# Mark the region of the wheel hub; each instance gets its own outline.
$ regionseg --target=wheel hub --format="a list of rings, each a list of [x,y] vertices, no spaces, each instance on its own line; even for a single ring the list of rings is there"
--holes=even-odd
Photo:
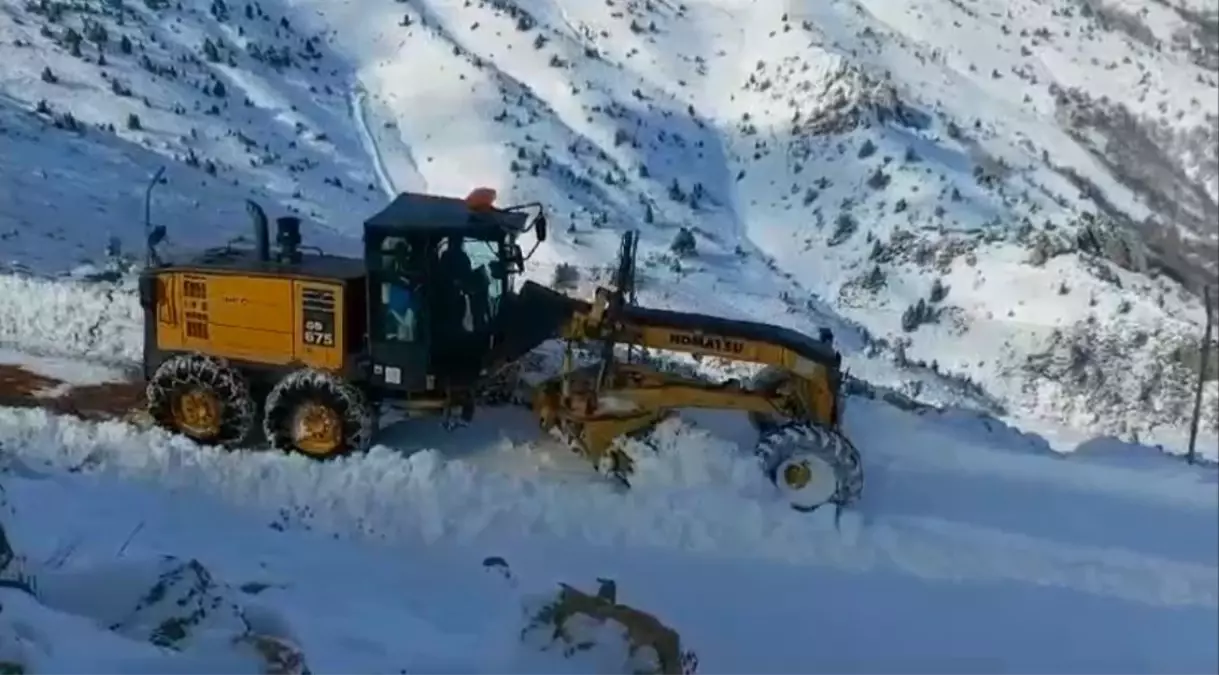
[[[184,434],[196,439],[205,440],[219,435],[221,423],[221,408],[220,401],[214,393],[203,389],[195,388],[178,395],[173,402],[172,411],[175,424]]]
[[[812,455],[792,457],[782,462],[775,471],[775,483],[795,508],[802,510],[810,510],[831,500],[837,492],[837,476],[833,467],[823,459]]]
[[[342,423],[339,415],[330,407],[310,401],[300,406],[294,415],[292,426],[294,443],[302,452],[313,455],[328,455],[338,451],[342,441]]]
[[[807,486],[812,478],[812,473],[811,469],[806,462],[793,462],[786,465],[783,470],[783,480],[787,487],[794,490],[799,490]]]

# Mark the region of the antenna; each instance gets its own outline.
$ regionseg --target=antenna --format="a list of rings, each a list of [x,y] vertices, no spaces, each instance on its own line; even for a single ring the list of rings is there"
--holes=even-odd
[[[156,255],[153,247],[165,236],[163,227],[158,233],[154,233],[151,223],[151,194],[156,185],[160,183],[165,171],[165,166],[161,166],[155,173],[146,188],[144,204],[144,229],[146,248],[146,255],[145,266],[151,266]]]

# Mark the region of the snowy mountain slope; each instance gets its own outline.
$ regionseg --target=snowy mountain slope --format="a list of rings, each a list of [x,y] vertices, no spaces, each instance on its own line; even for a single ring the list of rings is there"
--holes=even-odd
[[[58,559],[69,549],[72,569],[169,553],[198,561],[233,586],[267,585],[253,600],[275,610],[315,672],[571,670],[566,662],[527,660],[515,649],[520,598],[564,580],[616,579],[622,600],[643,607],[680,631],[684,645],[697,653],[701,672],[937,671],[1113,671],[1195,672],[1214,667],[1219,547],[1214,468],[1187,467],[1146,448],[1099,447],[1068,457],[1010,445],[1010,439],[941,419],[914,415],[860,400],[849,408],[849,430],[868,446],[869,500],[836,531],[829,519],[795,514],[768,496],[756,468],[741,448],[748,425],[718,414],[663,424],[652,440],[659,452],[636,446],[640,477],[627,494],[584,479],[539,439],[523,413],[505,411],[484,423],[448,435],[424,420],[406,423],[370,454],[325,464],[279,455],[221,452],[117,423],[90,423],[34,411],[0,410],[0,441],[8,459],[5,489],[17,509],[9,536],[33,561]],[[508,560],[517,586],[482,576],[477,563],[493,555]],[[775,641],[773,626],[787,625],[808,638]],[[620,672],[603,662],[584,672]],[[875,635],[884,634],[886,649],[875,649]]]
[[[164,182],[154,187],[151,197],[151,222],[172,227],[161,252],[224,244],[231,236],[249,236],[244,199],[265,197],[213,181],[200,173],[129,142],[90,129],[84,137],[54,128],[55,122],[29,115],[8,99],[0,98],[0,139],[6,160],[0,164],[0,177],[6,188],[0,195],[0,264],[5,270],[23,273],[92,275],[120,272],[144,257],[144,194],[158,168],[166,166]],[[321,246],[339,250],[350,247],[348,240],[306,222],[305,235]],[[111,238],[117,239],[117,248],[111,247]]]
[[[549,263],[605,264],[618,224],[645,224],[645,302],[781,320],[803,330],[834,327],[856,373],[935,402],[966,403],[1007,412],[1042,432],[1058,427],[1127,434],[1180,447],[1196,361],[1197,304],[1168,283],[1117,269],[1104,256],[1138,270],[1146,252],[1093,217],[1080,238],[1068,183],[1082,175],[1106,185],[1106,202],[1139,208],[1060,126],[1039,86],[998,86],[958,60],[1000,56],[959,51],[935,26],[959,23],[1027,41],[1032,47],[1004,51],[1076,68],[1041,68],[1025,79],[1045,84],[1051,71],[1059,88],[1113,80],[1115,69],[1156,67],[1148,105],[1184,99],[1211,80],[1180,82],[1194,67],[1174,42],[1154,54],[1109,29],[1114,19],[1045,15],[1045,5],[1021,6],[1020,24],[980,18],[996,13],[946,5],[911,9],[907,17],[840,3],[816,10],[793,6],[785,21],[751,4],[562,7],[541,3],[434,7],[327,3],[251,6],[251,20],[238,8],[124,9],[158,36],[165,54],[196,60],[209,39],[221,64],[194,63],[188,80],[235,80],[251,91],[251,107],[203,117],[215,132],[190,139],[195,115],[159,121],[203,154],[225,157],[228,136],[276,138],[299,166],[318,163],[320,169],[273,177],[277,165],[224,169],[247,188],[294,186],[329,227],[348,233],[376,195],[352,195],[351,183],[460,193],[481,182],[506,189],[512,197],[546,199],[570,227],[543,254],[534,275],[549,281]],[[301,87],[325,93],[307,128],[335,142],[338,153],[298,151],[275,116],[301,99]],[[1040,20],[1090,27],[1089,31],[1139,57],[1117,67],[1080,60],[1077,44],[1045,35]],[[79,69],[69,49],[32,52],[29,29],[48,16],[36,11],[13,47]],[[667,250],[677,224],[693,223],[699,256],[682,259]],[[1148,10],[1146,21],[1168,36],[1189,26],[1163,8]],[[267,45],[286,46],[300,43],[297,65],[267,64]],[[1182,129],[1211,118],[1208,96],[1180,114]],[[225,200],[224,230],[244,232],[236,195]],[[116,94],[95,88],[93,110],[110,111]],[[150,76],[111,58],[118,77],[142,81]],[[139,246],[128,215],[120,229],[129,250]],[[50,86],[40,81],[15,93],[27,101]],[[316,240],[329,249],[348,246],[341,237]],[[188,223],[173,230],[180,239],[200,232]],[[150,89],[181,87],[163,76]],[[345,174],[344,191],[325,182]],[[378,161],[359,161],[362,144]],[[22,257],[48,259],[46,248]],[[419,77],[420,63],[439,77]],[[83,19],[68,11],[58,22]],[[1117,93],[1092,88],[1089,97]]]
[[[824,324],[826,306],[869,328],[868,351],[933,365],[952,379],[978,382],[1019,416],[1120,433],[1148,432],[1167,442],[1183,425],[1192,378],[1186,353],[1200,331],[1201,305],[1164,276],[1147,279],[1149,251],[1080,193],[1079,175],[1101,186],[1090,191],[1142,218],[1147,208],[1061,126],[1053,108],[1041,111],[1011,94],[1049,95],[1012,74],[999,86],[990,73],[1017,67],[997,61],[981,77],[935,53],[948,51],[948,31],[937,45],[908,39],[848,2],[780,14],[758,5],[724,3],[563,6],[534,3],[486,3],[467,6],[418,4],[394,32],[328,5],[323,8],[344,31],[375,33],[353,44],[398,51],[369,76],[370,90],[383,93],[427,183],[457,190],[452,169],[431,163],[449,155],[483,182],[502,185],[511,171],[515,193],[534,196],[552,189],[573,204],[574,233],[550,249],[558,260],[596,262],[617,223],[650,222],[659,230],[650,242],[655,266],[672,264],[661,258],[677,224],[694,226],[702,255],[674,280],[664,272],[650,301],[684,291],[709,306],[706,289],[736,308],[770,319],[781,308],[771,298]],[[1181,122],[1185,128],[1214,119],[1209,73],[1170,56],[1152,60],[1173,88],[1154,101],[1197,99]],[[979,29],[1024,34],[1051,59],[1078,59],[1074,45],[1056,48],[1035,37],[1041,16],[1034,13],[1021,28],[986,21]],[[471,112],[461,124],[419,113],[456,96],[466,102],[444,109]],[[439,63],[447,50],[459,55],[421,86],[415,67]],[[506,167],[491,160],[506,146],[519,148]],[[746,289],[746,299],[726,295],[728,283]],[[1046,84],[1048,67],[1023,77]],[[1105,64],[1087,72],[1113,79]],[[760,251],[771,259],[739,261]]]
[[[713,3],[368,3],[308,2],[129,6],[6,4],[6,94],[31,108],[44,98],[90,122],[116,124],[113,135],[173,156],[194,152],[204,175],[211,164],[236,189],[199,202],[222,205],[221,218],[188,219],[172,230],[179,239],[202,238],[201,223],[242,234],[241,198],[266,194],[274,212],[281,199],[339,235],[315,241],[341,250],[387,187],[461,194],[477,183],[495,186],[510,199],[541,199],[557,212],[558,240],[543,248],[532,274],[547,282],[559,261],[590,269],[609,262],[620,225],[644,227],[645,302],[786,322],[800,329],[835,328],[855,373],[935,401],[1004,409],[1025,426],[1130,434],[1179,448],[1195,369],[1200,305],[1164,275],[1190,278],[1190,265],[1152,250],[1127,230],[1163,204],[1142,193],[1169,189],[1120,174],[1107,154],[1129,151],[1094,128],[1099,107],[1079,104],[1083,96],[1127,109],[1138,119],[1164,112],[1172,127],[1147,141],[1190,187],[1173,193],[1214,197],[1216,181],[1205,135],[1215,116],[1205,30],[1179,38],[1211,20],[1204,10],[1150,5],[1136,18],[1111,5],[790,3],[785,9],[726,0]],[[137,202],[130,194],[77,245],[96,252],[103,231],[121,234],[127,250],[138,249]],[[52,270],[53,255],[36,243],[11,244],[24,264]],[[698,254],[684,257],[667,250],[680,225],[693,228]],[[106,66],[100,67],[84,19],[107,26]],[[1184,224],[1180,252],[1203,250],[1212,233]],[[25,242],[56,215],[36,210],[18,230]],[[143,116],[139,132],[118,123],[129,111]],[[85,38],[80,58],[73,57],[69,27]],[[56,84],[37,78],[44,65],[65,74]],[[1207,204],[1195,204],[1196,222],[1207,222]],[[132,54],[124,54],[121,35],[132,35]],[[29,213],[20,202],[0,211]]]
[[[143,193],[157,166],[168,163],[167,185],[153,192],[153,221],[170,226],[171,242],[188,245],[223,243],[223,235],[247,233],[243,199],[255,198],[276,214],[294,210],[306,218],[306,234],[323,246],[340,246],[353,225],[349,214],[372,210],[380,199],[359,140],[349,121],[351,102],[346,66],[322,51],[321,41],[258,13],[253,17],[268,28],[247,36],[239,28],[228,31],[202,6],[173,19],[159,17],[155,3],[47,2],[0,4],[0,79],[4,189],[0,203],[6,262],[38,272],[61,271],[64,264],[102,257],[110,235],[119,237],[128,253],[142,253]],[[284,77],[287,68],[303,68],[310,76]]]

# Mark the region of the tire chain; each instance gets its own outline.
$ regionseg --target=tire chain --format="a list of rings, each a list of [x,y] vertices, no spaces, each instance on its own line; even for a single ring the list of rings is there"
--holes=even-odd
[[[797,454],[796,449],[828,462],[835,469],[837,486],[833,496],[829,501],[839,506],[846,506],[860,499],[863,487],[863,474],[859,452],[840,432],[815,425],[795,423],[777,428],[763,436],[754,451],[769,477],[781,463]]]
[[[264,415],[263,430],[269,442],[273,442],[278,433],[271,425],[269,411],[281,406],[283,397],[291,392],[325,391],[342,401],[347,406],[347,412],[343,414],[344,432],[356,416],[358,431],[347,440],[348,451],[362,451],[370,446],[375,430],[375,422],[368,402],[359,390],[345,381],[322,371],[307,369],[293,372],[280,381],[272,390],[265,401],[268,414]]]
[[[255,405],[245,378],[222,358],[198,354],[175,356],[160,365],[146,388],[146,397],[150,409],[163,405],[169,406],[174,391],[201,386],[216,393],[221,402],[221,429],[233,428],[241,432],[238,437],[222,440],[220,444],[227,445],[247,440],[255,425]]]

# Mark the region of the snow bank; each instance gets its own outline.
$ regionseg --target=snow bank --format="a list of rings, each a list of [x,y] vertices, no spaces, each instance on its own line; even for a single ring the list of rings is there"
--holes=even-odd
[[[132,282],[108,283],[45,279],[12,275],[0,275],[0,343],[20,350],[38,354],[70,356],[119,363],[138,362],[142,356],[143,340],[141,308]]]
[[[1075,454],[1088,457],[1090,460],[1115,465],[1157,467],[1164,452],[1158,448],[1122,440],[1112,436],[1098,436],[1079,443],[1074,450]],[[1214,466],[1216,462],[1216,448],[1210,446],[1205,439],[1199,438],[1196,461]]]
[[[0,444],[29,462],[61,468],[96,468],[173,487],[199,487],[231,503],[255,508],[284,527],[312,527],[337,532],[357,532],[381,540],[422,543],[442,540],[470,541],[490,533],[544,533],[575,537],[597,544],[693,549],[732,555],[737,542],[748,541],[755,555],[783,559],[817,558],[818,538],[837,538],[831,527],[810,527],[810,519],[788,512],[773,493],[769,502],[760,499],[768,485],[751,456],[724,457],[740,450],[730,443],[700,448],[707,436],[697,434],[669,442],[689,446],[679,453],[660,452],[640,477],[638,488],[625,495],[587,474],[576,480],[555,480],[534,445],[486,438],[482,447],[452,449],[453,458],[433,447],[404,456],[401,450],[376,444],[367,454],[324,463],[276,453],[231,453],[197,446],[185,438],[154,430],[141,432],[118,422],[94,424],[33,410],[0,410]],[[706,469],[697,469],[699,454]],[[739,482],[723,483],[722,476]]]
[[[44,579],[36,596],[7,587],[0,591],[5,612],[0,615],[0,664],[21,665],[24,673],[44,675],[69,675],[80,673],[103,675],[297,675],[306,674],[304,657],[291,641],[253,633],[236,612],[226,614],[234,620],[196,629],[210,623],[213,606],[201,602],[217,602],[217,597],[162,595],[164,582],[153,578],[144,586],[131,585],[133,571],[140,571],[140,565],[117,565],[116,569],[60,571],[56,579]],[[148,635],[133,635],[126,624],[128,612],[138,618],[157,613],[161,623],[145,626]],[[189,645],[175,645],[179,636],[190,636]],[[118,618],[118,626],[107,626],[107,621]],[[72,609],[61,608],[57,603],[72,604]]]
[[[938,584],[907,575],[842,573],[803,565],[765,564],[744,553],[738,560],[706,559],[700,552],[584,546],[579,537],[545,538],[509,529],[498,543],[484,538],[468,546],[369,543],[318,528],[273,528],[256,512],[226,504],[185,483],[199,477],[189,471],[177,488],[118,478],[115,472],[41,473],[30,467],[0,476],[19,511],[11,534],[32,561],[68,561],[60,570],[88,572],[133,593],[107,616],[131,617],[140,593],[163,572],[196,560],[208,570],[217,586],[241,592],[235,600],[257,617],[276,614],[290,623],[274,632],[294,635],[313,673],[623,673],[632,648],[618,622],[566,622],[577,645],[599,637],[596,648],[567,652],[571,642],[527,628],[542,607],[558,599],[565,580],[587,595],[599,594],[597,577],[614,579],[620,602],[645,610],[680,633],[682,648],[697,651],[700,668],[710,672],[850,672],[970,672],[1120,672],[1131,669],[1164,672],[1214,672],[1216,616],[1213,607],[1169,608],[1057,589],[946,578]],[[74,621],[93,636],[57,672],[166,673],[254,672],[250,662],[219,641],[209,662],[191,661],[209,642],[151,661],[146,643],[98,629],[96,621]],[[775,625],[797,625],[814,640],[773,640]],[[97,644],[123,653],[99,664],[81,663]],[[153,610],[126,622],[131,635],[160,618]],[[1038,504],[1012,509],[1008,513],[1048,520]],[[940,548],[942,558],[969,558],[977,550]],[[1082,559],[1042,570],[1047,574],[1090,561]],[[366,477],[358,474],[347,487],[358,492]],[[173,598],[190,584],[167,584]],[[46,608],[67,621],[77,617],[61,609]],[[409,507],[393,504],[390,515],[404,515]],[[164,553],[174,553],[176,564],[160,563]],[[912,628],[908,616],[924,618]]]
[[[442,605],[423,599],[421,586],[401,595],[387,594],[377,574],[365,575],[377,552],[326,537],[301,539],[269,531],[237,510],[217,509],[204,498],[97,475],[40,473],[27,468],[22,472],[4,472],[5,496],[0,532],[18,551],[0,555],[0,664],[9,672],[155,673],[238,673],[284,675],[312,672],[546,672],[559,673],[692,672],[693,654],[681,652],[678,634],[647,612],[564,586],[544,588],[537,580],[550,572],[542,569],[522,583],[502,558],[484,560],[482,568],[502,575],[483,582],[475,565],[433,565],[425,561],[395,559],[394,580],[416,576],[422,567],[447,571],[448,602]],[[325,596],[338,584],[346,592],[373,592],[382,605],[339,603]],[[227,582],[236,560],[266,581]],[[259,553],[270,543],[287,563],[269,567]],[[194,541],[190,555],[164,555],[154,551],[180,547],[183,541]],[[261,547],[232,546],[247,536],[256,536]],[[381,653],[376,665],[360,662],[365,652]],[[303,608],[315,602],[326,605],[324,613]],[[164,506],[176,512],[158,524]],[[445,611],[439,621],[429,613],[438,607]],[[130,529],[131,517],[141,514],[138,526]],[[326,559],[326,564],[309,565],[311,559]],[[225,534],[211,537],[212,526]],[[342,549],[352,560],[336,555]]]
[[[143,645],[106,631],[88,618],[56,611],[40,603],[33,597],[21,591],[10,589],[0,589],[0,599],[5,610],[0,616],[0,666],[7,672],[80,672],[117,673],[142,661],[143,668],[132,668],[129,672],[152,672],[166,666],[156,647],[150,644]],[[246,672],[257,672],[251,668]]]
[[[104,673],[213,672],[287,675],[309,672],[284,617],[262,606],[248,606],[238,590],[215,579],[202,562],[166,556],[145,559],[65,564],[72,551],[37,563],[23,554],[21,537],[9,538],[18,511],[5,497],[0,528],[0,667],[6,672],[81,672]],[[28,523],[25,529],[45,536],[48,532]]]

